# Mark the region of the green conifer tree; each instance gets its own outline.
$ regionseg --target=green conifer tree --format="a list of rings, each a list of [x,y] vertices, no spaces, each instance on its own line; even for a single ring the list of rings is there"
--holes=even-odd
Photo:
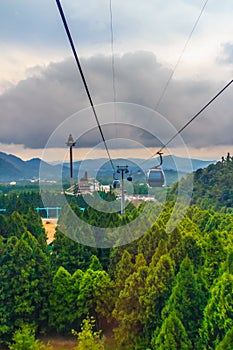
[[[141,297],[144,293],[148,267],[147,268],[145,259],[141,253],[136,258],[135,267],[135,271],[125,280],[125,284],[118,297],[116,301],[115,308],[113,312],[114,318],[118,321],[119,325],[114,331],[117,342],[128,349],[134,349],[141,336],[142,336],[143,326],[141,321],[144,310],[142,306],[139,301]]]
[[[163,318],[168,316],[174,310],[184,326],[193,347],[197,347],[197,344],[199,340],[199,333],[198,333],[201,323],[203,315],[203,311],[206,303],[206,296],[205,291],[200,281],[198,281],[197,277],[194,273],[194,269],[193,265],[188,257],[186,257],[181,264],[179,272],[176,277],[172,293],[163,311]]]
[[[23,217],[17,212],[13,212],[10,216],[8,221],[7,224],[7,233],[8,237],[11,236],[15,236],[19,238],[23,235],[22,234],[26,232],[27,230]]]
[[[215,279],[218,278],[220,272],[221,264],[222,263],[226,260],[227,254],[227,253],[224,247],[224,242],[219,231],[214,231],[207,234],[204,239],[202,245],[204,261],[203,276],[209,288],[211,287]]]
[[[103,268],[97,256],[96,255],[92,255],[90,259],[90,263],[89,268],[90,269],[94,271],[99,271],[103,270]]]
[[[218,280],[218,281],[211,291],[211,295],[209,299],[208,303],[204,311],[204,315],[203,324],[201,331],[201,337],[206,348],[211,350],[216,348],[223,339],[227,332],[233,328],[233,297],[232,299],[233,291],[233,276],[225,272]]]
[[[1,257],[0,275],[1,285],[1,291],[0,295],[1,301],[1,312],[2,316],[0,330],[0,338],[4,340],[9,340],[9,338],[17,328],[26,323],[31,325],[37,330],[43,328],[46,322],[48,309],[47,305],[47,301],[49,293],[50,277],[50,270],[48,260],[48,256],[44,254],[40,248],[36,239],[30,233],[26,233],[19,239],[12,236],[7,241]]]
[[[49,323],[50,327],[58,332],[64,333],[68,331],[72,328],[73,324],[72,325],[74,315],[73,314],[73,305],[69,304],[72,285],[72,281],[70,273],[61,266],[56,273],[53,279],[52,284],[52,292],[49,299],[50,310],[49,315]]]
[[[140,299],[140,302],[142,306],[144,311],[142,315],[142,322],[144,326],[144,332],[147,338],[151,338],[152,335],[155,329],[161,325],[161,313],[164,306],[167,300],[171,293],[173,281],[174,281],[174,267],[175,265],[168,253],[161,256],[155,267],[153,258],[148,270],[148,274],[145,285],[145,290],[143,294]]]
[[[121,259],[116,266],[114,273],[115,277],[115,284],[117,292],[120,293],[120,291],[124,288],[126,279],[130,276],[133,271],[134,267],[134,266],[132,262],[132,255],[126,250],[124,250]]]
[[[159,350],[192,350],[191,342],[189,341],[187,333],[182,323],[174,311],[164,320],[157,338],[155,334],[152,340],[152,349]]]
[[[226,334],[221,342],[217,345],[216,350],[232,350],[233,348],[233,328],[231,328]]]

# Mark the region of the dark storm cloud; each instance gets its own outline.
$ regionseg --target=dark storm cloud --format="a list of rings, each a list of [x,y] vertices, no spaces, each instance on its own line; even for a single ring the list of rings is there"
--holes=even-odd
[[[72,59],[68,59],[61,62],[51,64],[45,68],[37,67],[34,71],[34,76],[22,81],[16,86],[3,93],[0,97],[0,115],[1,119],[0,142],[5,143],[18,143],[30,148],[40,148],[45,146],[47,140],[56,127],[72,114],[89,106],[87,98],[77,69]],[[152,53],[140,51],[134,53],[130,53],[115,57],[117,101],[139,104],[151,108],[155,107],[171,71],[160,64]],[[207,81],[172,80],[160,105],[158,111],[178,129],[185,123],[217,93],[226,82],[218,83]],[[201,115],[183,135],[188,145],[199,147],[232,143],[232,87],[210,106],[206,112]],[[83,68],[93,100],[97,104],[113,101],[111,58],[106,56],[95,56],[81,60]],[[137,141],[147,146],[155,146],[155,140],[146,132],[140,132],[136,129],[125,128],[118,126],[118,135],[135,137]],[[83,137],[80,146],[91,146],[100,141],[96,132],[90,137]],[[131,115],[128,120],[132,123],[143,116],[137,115]],[[111,128],[106,129],[109,138],[117,136],[114,128],[111,136]],[[80,123],[88,125],[88,118],[83,117]],[[143,120],[145,127],[150,128],[150,120]],[[73,126],[71,125],[65,129],[65,133],[72,132]],[[63,143],[55,145],[63,148]]]

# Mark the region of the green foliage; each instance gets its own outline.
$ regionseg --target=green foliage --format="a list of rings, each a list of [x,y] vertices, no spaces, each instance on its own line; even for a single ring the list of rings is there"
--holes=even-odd
[[[117,291],[120,292],[124,287],[126,279],[133,273],[134,267],[133,263],[132,262],[132,255],[126,250],[124,250],[121,259],[118,263],[115,268],[115,283]]]
[[[17,339],[28,339],[36,344],[34,329],[37,334],[55,332],[69,335],[72,328],[77,328],[80,335],[79,349],[104,349],[104,344],[96,329],[102,329],[111,333],[113,327],[118,347],[126,350],[165,349],[192,349],[219,350],[232,348],[233,310],[232,298],[233,292],[232,272],[233,268],[233,211],[230,207],[224,208],[217,212],[213,210],[214,205],[212,189],[214,182],[211,177],[217,176],[223,180],[233,159],[229,157],[223,162],[204,171],[198,171],[195,176],[198,180],[194,186],[194,200],[199,190],[204,197],[197,200],[204,210],[196,205],[189,208],[185,217],[179,221],[184,209],[180,206],[174,217],[174,223],[179,223],[170,233],[166,233],[166,226],[174,207],[174,203],[168,201],[163,208],[158,203],[142,204],[137,208],[130,204],[123,217],[115,213],[110,215],[93,210],[80,198],[68,198],[74,212],[84,220],[97,226],[118,226],[131,221],[145,209],[143,216],[134,232],[127,228],[124,233],[129,237],[137,237],[137,231],[146,233],[141,238],[127,245],[109,249],[100,249],[88,247],[68,238],[61,232],[68,227],[73,238],[78,239],[87,234],[94,246],[98,237],[91,232],[85,231],[82,222],[78,226],[70,220],[65,207],[63,211],[64,219],[55,236],[52,251],[47,248],[45,235],[40,218],[34,210],[34,206],[42,206],[38,193],[12,193],[7,196],[0,196],[1,207],[7,208],[7,212],[0,216],[0,310],[1,317],[0,328],[0,344],[13,343],[12,336],[17,334]],[[215,207],[219,209],[224,202],[219,200],[221,193],[215,189],[218,200]],[[101,193],[102,198],[107,202],[112,200],[112,196]],[[84,215],[77,206],[81,203],[86,207]],[[52,193],[50,198],[52,207],[57,195]],[[94,195],[92,199],[98,207],[98,197]],[[91,319],[87,315],[93,316],[96,321],[96,327]],[[29,345],[24,345],[24,350],[30,349]],[[30,324],[29,329],[25,328],[24,324]],[[146,232],[149,222],[151,228]],[[195,190],[198,182],[199,189]]]
[[[203,324],[201,331],[201,336],[205,345],[207,349],[214,349],[221,342],[228,331],[232,330],[233,326],[233,297],[232,299],[233,291],[233,276],[225,272],[218,280],[218,281],[211,291],[211,295],[209,299],[208,303],[204,311],[204,315]]]
[[[210,165],[204,169],[198,169],[194,174],[194,186],[192,198],[192,204],[196,204],[203,209],[213,208],[218,210],[222,207],[233,208],[233,164],[232,158],[229,154],[222,162],[218,162]],[[171,192],[175,195],[175,187]]]
[[[193,265],[187,256],[182,263],[179,272],[176,277],[174,286],[172,290],[172,293],[163,311],[163,317],[165,318],[169,316],[172,312],[176,313],[183,325],[193,346],[196,344],[199,338],[199,334],[198,332],[201,325],[203,314],[203,310],[206,302],[205,298],[206,296],[201,284],[194,273]]]
[[[89,269],[93,270],[94,271],[103,270],[103,268],[97,256],[96,255],[92,255],[90,261]]]
[[[221,342],[217,345],[216,350],[232,350],[233,348],[233,328],[231,328],[226,334]]]
[[[47,318],[48,306],[47,301],[50,289],[50,267],[47,255],[41,250],[37,241],[30,233],[26,233],[19,239],[13,236],[8,239],[4,245],[0,261],[0,269],[1,291],[0,295],[1,305],[1,314],[0,337],[1,340],[9,341],[10,337],[15,330],[23,324],[27,323],[37,328],[39,327],[44,328],[44,323]]]
[[[159,225],[159,223],[155,222],[149,231],[145,233],[139,242],[139,247],[138,251],[143,253],[148,263],[150,263],[154,254],[155,251],[158,246],[160,241],[162,240],[166,241],[167,240],[167,236],[164,225]]]
[[[92,255],[97,253],[97,249],[85,246],[69,238],[65,235],[58,229],[55,234],[55,238],[53,242],[53,253],[51,257],[53,266],[55,271],[56,272],[59,267],[62,266],[68,271],[72,274],[78,269],[85,270],[89,267]]]
[[[79,315],[80,318],[84,318],[88,314],[95,316],[97,321],[98,325],[102,323],[105,318],[111,317],[111,313],[113,309],[114,305],[114,286],[107,272],[103,271],[94,271],[89,269],[84,273],[80,282],[79,289],[77,296],[77,303]]]
[[[192,348],[191,343],[189,339],[186,331],[182,323],[174,311],[164,320],[158,336],[154,335],[152,339],[152,349],[159,350],[191,350]]]
[[[166,254],[161,256],[158,262],[154,266],[154,260],[152,257],[152,261],[149,267],[148,274],[146,280],[145,287],[145,291],[140,298],[140,302],[143,307],[144,311],[142,316],[142,320],[144,327],[144,331],[147,335],[147,337],[151,337],[153,332],[161,323],[161,313],[164,306],[172,290],[172,284],[174,280],[174,263],[168,254]],[[157,255],[157,252],[154,253]]]
[[[49,299],[49,310],[50,308],[49,317],[49,323],[50,327],[58,332],[63,333],[71,329],[75,316],[74,309],[74,305],[69,303],[72,286],[72,282],[70,273],[62,267],[60,267],[54,277],[52,283],[52,292]]]
[[[205,258],[203,272],[204,278],[207,283],[208,287],[212,287],[211,286],[216,278],[218,278],[220,272],[221,264],[222,263],[227,259],[227,254],[224,243],[223,236],[220,232],[219,232],[215,230],[214,231],[207,234],[206,234],[202,243],[203,254],[204,260]]]
[[[27,230],[23,217],[16,211],[11,214],[9,219],[7,222],[7,227],[8,237],[11,236],[15,236],[19,238],[21,237],[23,233],[27,231]]]
[[[87,317],[87,318],[83,320],[83,323],[81,327],[81,331],[77,332],[73,330],[72,333],[76,336],[77,336],[78,341],[78,345],[76,346],[74,350],[103,350],[105,349],[104,344],[104,338],[101,338],[101,331],[96,331],[94,330],[95,326],[95,321],[94,317]]]
[[[6,238],[8,237],[8,233],[7,224],[8,221],[5,215],[1,215],[0,213],[0,234],[1,236]]]
[[[45,349],[44,345],[38,340],[35,339],[35,332],[31,327],[27,325],[23,325],[21,329],[15,331],[14,335],[13,336],[13,343],[9,347],[10,350],[41,350]]]
[[[129,349],[134,349],[138,338],[142,332],[143,326],[141,321],[144,310],[142,305],[139,303],[140,297],[143,293],[145,288],[145,282],[146,280],[148,267],[146,266],[146,262],[142,254],[139,254],[136,259],[134,271],[125,281],[124,287],[121,291],[116,301],[115,308],[113,312],[113,315],[119,323],[119,326],[115,330],[115,337],[117,340],[118,344],[127,345]]]
[[[34,235],[37,239],[41,236],[43,236],[44,240],[46,240],[46,237],[45,230],[44,230],[41,218],[33,207],[31,207],[26,214],[24,218],[25,218],[25,224],[27,228],[28,231]]]

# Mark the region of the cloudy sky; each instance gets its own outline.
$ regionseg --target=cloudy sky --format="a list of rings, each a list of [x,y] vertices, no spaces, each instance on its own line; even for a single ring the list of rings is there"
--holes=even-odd
[[[153,153],[160,145],[159,140],[165,142],[171,135],[171,128],[166,127],[166,122],[175,129],[179,129],[213,97],[233,77],[233,0],[203,0],[112,0],[112,12],[113,24],[116,101],[120,103],[120,108],[113,107],[114,96],[113,91],[112,59],[110,23],[110,0],[61,0],[69,24],[93,100],[96,105],[100,123],[107,124],[104,128],[106,139],[110,138],[122,139],[117,143],[110,143],[113,156],[122,157],[127,143],[123,139],[129,138],[131,156],[137,147],[137,157],[140,147],[149,148]],[[24,159],[41,156],[44,147],[48,147],[49,160],[61,159],[59,148],[64,146],[70,132],[78,139],[79,152],[76,157],[80,158],[94,147],[101,141],[87,98],[64,31],[55,0],[0,0],[0,114],[1,118],[0,139],[0,151],[16,154]],[[193,157],[205,159],[218,159],[229,151],[233,152],[233,134],[232,130],[233,110],[233,83],[211,106],[182,133],[183,140]],[[182,145],[173,143],[169,152],[179,153]],[[55,143],[47,143],[53,133]],[[138,108],[127,108],[128,104],[136,104]],[[191,36],[190,35],[198,18],[198,22]],[[130,124],[125,128],[123,122]],[[104,155],[104,151],[98,153]]]

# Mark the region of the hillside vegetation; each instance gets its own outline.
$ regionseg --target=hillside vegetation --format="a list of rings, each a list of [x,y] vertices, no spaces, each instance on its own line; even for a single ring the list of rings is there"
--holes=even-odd
[[[197,204],[200,208],[204,209],[208,209],[212,208],[216,210],[220,210],[223,208],[233,208],[233,158],[229,153],[226,158],[222,157],[222,161],[217,162],[216,164],[212,164],[207,167],[203,169],[199,169],[193,173],[193,190],[191,202],[193,204]],[[172,188],[170,194],[170,198],[174,198],[176,194],[177,190],[177,183]],[[190,176],[182,180],[183,184],[184,184],[190,180]]]
[[[149,230],[139,239],[128,245],[109,249],[99,249],[82,245],[69,239],[58,228],[52,247],[47,247],[45,234],[41,221],[33,207],[39,203],[39,194],[28,192],[22,192],[15,197],[13,193],[7,196],[1,196],[0,200],[9,211],[0,216],[0,279],[1,283],[0,304],[0,334],[1,344],[13,350],[22,349],[50,349],[36,339],[42,334],[57,334],[70,336],[73,332],[77,340],[76,350],[89,350],[108,349],[109,334],[113,334],[114,342],[110,349],[123,350],[172,350],[229,350],[233,347],[233,213],[230,196],[221,192],[228,189],[232,194],[232,159],[229,155],[226,159],[194,174],[194,193],[192,203],[183,219],[172,232],[167,233],[165,228],[173,209],[173,201],[168,201],[161,212],[160,204],[156,203],[151,204],[148,217],[158,211],[158,218]],[[107,227],[110,222],[116,227],[139,216],[143,206],[136,207],[129,205],[124,217],[115,212],[110,216],[88,207],[82,214],[79,208],[83,198],[72,199],[72,207],[77,215],[97,226]],[[112,200],[111,196],[102,195],[106,201]],[[171,192],[171,200],[176,190],[175,185]],[[27,345],[19,347],[20,342]]]
[[[192,203],[195,203],[204,208],[212,207],[216,209],[221,209],[221,207],[233,208],[233,156],[232,158],[228,152],[228,154],[225,160],[223,157],[222,161],[214,165],[214,164],[209,165],[206,169],[200,169],[195,172],[194,181],[194,191],[192,201]]]

